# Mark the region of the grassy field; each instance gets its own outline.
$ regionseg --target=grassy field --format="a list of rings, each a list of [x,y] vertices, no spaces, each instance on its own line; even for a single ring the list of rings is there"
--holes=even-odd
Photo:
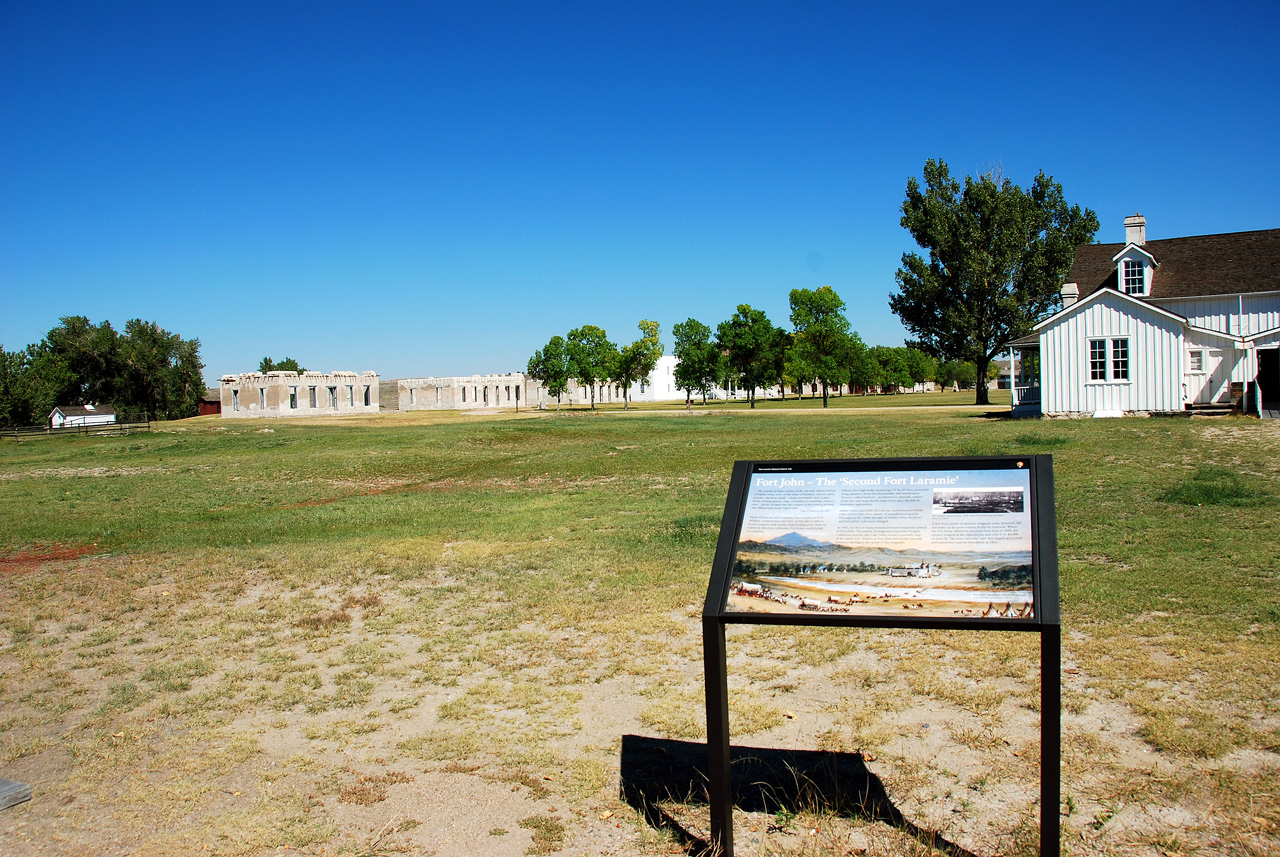
[[[53,439],[0,445],[0,776],[34,783],[36,800],[0,813],[0,852],[169,854],[361,853],[586,854],[682,853],[706,835],[706,808],[693,799],[662,802],[668,827],[658,830],[618,797],[624,735],[695,743],[703,737],[699,615],[731,465],[735,459],[1052,452],[1056,469],[1064,630],[1064,854],[1268,854],[1280,849],[1280,557],[1280,429],[1243,418],[1012,422],[972,408],[902,409],[925,396],[842,397],[823,413],[799,403],[676,408],[475,415],[412,413],[329,421],[184,420],[142,437]],[[1035,854],[1038,668],[1032,635],[808,630],[733,628],[729,638],[734,739],[748,745],[858,753],[914,827],[882,823],[810,792],[799,804],[743,813],[736,825],[739,854],[931,853],[928,830],[974,854]]]

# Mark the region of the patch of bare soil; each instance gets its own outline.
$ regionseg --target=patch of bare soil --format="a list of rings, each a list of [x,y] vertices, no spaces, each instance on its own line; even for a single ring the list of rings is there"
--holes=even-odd
[[[0,575],[13,574],[38,568],[48,563],[74,560],[97,552],[97,545],[48,545],[32,547],[12,554],[0,556]]]

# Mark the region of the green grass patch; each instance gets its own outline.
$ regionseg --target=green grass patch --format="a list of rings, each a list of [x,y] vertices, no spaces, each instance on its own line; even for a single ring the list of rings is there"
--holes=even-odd
[[[1164,498],[1167,502],[1193,506],[1216,506],[1253,507],[1273,504],[1276,496],[1266,489],[1255,478],[1247,478],[1232,469],[1215,465],[1200,467],[1193,475],[1168,492]]]

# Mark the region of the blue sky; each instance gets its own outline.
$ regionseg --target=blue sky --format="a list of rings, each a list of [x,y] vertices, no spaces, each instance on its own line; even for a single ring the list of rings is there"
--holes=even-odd
[[[207,378],[255,368],[261,356],[293,356],[312,369],[376,370],[386,378],[518,370],[551,335],[593,322],[621,343],[636,338],[640,318],[658,319],[669,347],[671,325],[691,316],[713,326],[746,302],[785,324],[789,289],[830,285],[846,299],[852,324],[870,344],[900,344],[905,333],[886,305],[901,254],[914,246],[897,221],[907,178],[935,156],[961,175],[996,167],[1024,186],[1042,169],[1063,184],[1067,198],[1099,213],[1102,241],[1121,241],[1123,216],[1141,210],[1151,238],[1280,227],[1280,59],[1280,14],[1275,3],[1198,8],[1136,4],[1006,5],[583,3],[4,3],[0,11],[0,345],[20,349],[72,313],[116,325],[139,316],[201,342]]]

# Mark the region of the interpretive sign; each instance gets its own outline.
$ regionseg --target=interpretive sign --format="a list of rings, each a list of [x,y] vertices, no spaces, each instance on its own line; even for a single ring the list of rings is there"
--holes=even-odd
[[[735,612],[774,613],[810,612],[867,616],[902,615],[1033,619],[1035,612],[1030,488],[1032,475],[1025,459],[1009,467],[901,469],[832,468],[831,463],[776,465],[754,467],[747,482],[726,608]]]
[[[712,840],[726,857],[733,855],[725,625],[730,623],[1032,631],[1041,635],[1041,854],[1057,854],[1060,765],[1060,642],[1056,542],[1051,455],[809,461],[740,461],[735,463],[703,613]]]

